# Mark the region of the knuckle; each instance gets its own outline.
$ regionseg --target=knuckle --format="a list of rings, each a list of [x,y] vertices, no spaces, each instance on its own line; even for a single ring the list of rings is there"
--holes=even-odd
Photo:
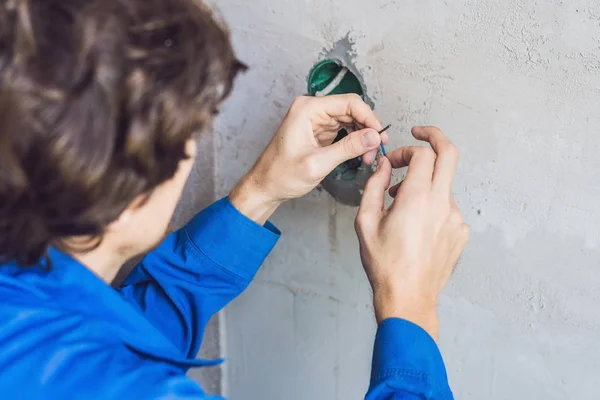
[[[462,231],[465,243],[468,242],[470,235],[471,229],[469,225],[463,224]]]
[[[465,236],[468,237],[470,234],[471,229],[469,225],[465,224],[463,224],[462,227],[462,231]]]
[[[301,168],[304,172],[305,176],[311,181],[320,179],[321,172],[320,170],[319,161],[313,156],[306,156],[302,162],[302,168]]]
[[[435,152],[429,147],[420,147],[417,151],[420,157],[426,159],[430,161],[435,160],[436,156]]]
[[[365,215],[364,211],[359,211],[355,219],[354,224],[355,231],[359,234],[363,234],[363,229],[365,222]]]
[[[368,229],[372,223],[372,219],[369,213],[361,208],[357,214],[357,215],[354,222],[354,226],[357,233],[363,235]]]
[[[452,209],[454,210],[451,210],[450,216],[452,223],[459,225],[462,225],[464,222],[464,218],[461,212],[457,209]]]
[[[355,93],[348,93],[350,94],[346,94],[347,98],[351,101],[358,101],[363,102],[361,96]]]
[[[357,135],[351,135],[344,138],[343,143],[344,153],[350,156],[354,156],[360,154],[362,149],[359,142],[362,138],[355,136]]]
[[[308,96],[300,96],[295,98],[291,105],[290,110],[291,111],[297,111],[302,109],[305,108],[310,99]]]
[[[453,143],[449,143],[443,150],[446,155],[453,158],[454,159],[458,159],[460,154],[459,148]]]
[[[435,126],[430,126],[429,129],[430,129],[432,133],[439,135],[443,135],[443,133],[441,129],[439,127]]]
[[[345,96],[345,100],[347,103],[347,113],[350,114],[352,109],[363,108],[366,104],[360,95],[353,93],[348,93],[350,94],[346,94],[342,95]]]
[[[470,237],[470,227],[466,224],[462,224],[458,230],[457,231],[457,244],[462,248],[464,248],[468,242]]]
[[[363,232],[362,231],[363,219],[362,214],[363,216],[363,213],[359,212],[356,217],[354,221],[354,228],[357,233]]]

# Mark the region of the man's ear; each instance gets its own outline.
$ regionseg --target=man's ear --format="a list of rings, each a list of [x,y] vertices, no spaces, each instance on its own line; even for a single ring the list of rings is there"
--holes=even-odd
[[[114,232],[121,231],[125,229],[129,224],[132,218],[134,211],[130,205],[120,214],[118,218],[109,224],[106,228],[107,231]]]
[[[122,211],[118,218],[109,224],[106,228],[107,231],[120,231],[126,229],[135,215],[144,205],[149,199],[149,194],[142,194],[137,196],[134,200],[130,202],[126,209]]]

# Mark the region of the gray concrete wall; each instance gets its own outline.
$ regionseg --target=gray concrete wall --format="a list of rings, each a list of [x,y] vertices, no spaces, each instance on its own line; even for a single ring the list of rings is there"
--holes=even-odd
[[[305,92],[305,76],[322,53],[348,34],[355,44],[355,61],[383,123],[393,123],[390,148],[411,143],[409,128],[416,124],[437,124],[462,148],[462,158],[455,184],[456,199],[472,227],[472,239],[441,302],[441,346],[457,399],[599,399],[600,345],[600,133],[600,4],[597,0],[545,1],[521,0],[368,0],[219,0],[219,6],[231,27],[239,56],[253,68],[241,79],[216,128],[216,195],[224,195],[261,152],[294,97]],[[361,399],[367,386],[372,339],[375,329],[368,286],[361,268],[352,223],[357,210],[335,204],[326,193],[316,191],[305,198],[285,204],[272,219],[284,232],[283,239],[249,290],[226,310],[227,390],[231,400]]]
[[[172,223],[172,229],[176,229],[184,225],[198,212],[210,204],[215,200],[215,175],[214,136],[209,133],[198,138],[198,157],[194,168],[186,185],[182,199],[176,210]],[[221,315],[215,315],[206,328],[201,348],[198,357],[208,359],[216,359],[221,358],[222,352],[221,334],[223,330],[221,324]],[[191,369],[188,375],[200,383],[205,391],[210,394],[221,394],[222,376],[222,366]]]

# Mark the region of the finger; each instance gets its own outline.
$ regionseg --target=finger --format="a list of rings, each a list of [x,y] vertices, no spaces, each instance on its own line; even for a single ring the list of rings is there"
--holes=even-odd
[[[315,117],[313,120],[313,129],[315,129],[323,123],[327,124],[329,119],[333,119],[345,124],[355,121],[367,128],[375,129],[377,131],[382,129],[381,123],[369,105],[364,102],[361,97],[355,94],[344,94],[342,95],[336,95],[321,97],[315,97],[309,104],[310,114]]]
[[[387,153],[387,157],[391,163],[393,169],[397,169],[407,167],[413,154],[423,148],[423,146],[404,146]]]
[[[379,134],[374,129],[365,129],[360,131],[355,131],[349,134],[341,140],[328,146],[318,149],[316,156],[320,159],[326,174],[333,170],[338,165],[348,160],[365,155],[371,150],[376,150],[379,146],[381,142]]]
[[[408,166],[408,170],[405,179],[405,184],[415,185],[430,187],[433,175],[435,159],[435,153],[429,147],[411,146],[399,148],[388,154],[388,158],[394,168],[402,168]]]
[[[384,209],[385,192],[390,183],[392,170],[390,162],[385,157],[381,157],[378,161],[377,170],[368,181],[364,190],[359,210],[359,214],[363,214],[373,216],[379,216]]]
[[[371,150],[362,156],[362,160],[365,164],[370,165],[372,165],[376,159],[378,151],[379,150]]]
[[[352,122],[351,123],[351,124],[354,128],[354,130],[361,130],[367,128],[367,127],[360,123],[356,121],[355,121],[351,119],[353,118],[349,117]],[[389,137],[387,133],[388,132],[384,130],[384,132],[379,134],[381,135],[382,141],[384,145],[389,143]]]
[[[431,146],[437,156],[435,164],[435,169],[433,177],[433,185],[445,191],[451,191],[453,181],[458,161],[459,155],[458,148],[443,134],[441,130],[435,127],[426,126],[424,127],[414,127],[411,132],[415,138],[428,142]]]
[[[389,137],[386,131],[380,135],[383,144],[386,145],[389,143]]]
[[[315,138],[319,143],[322,146],[330,145],[339,134],[339,129],[322,129],[324,130],[315,131]],[[385,145],[389,143],[389,137],[386,132],[382,134],[380,134],[381,142]],[[360,128],[363,129],[365,128]]]

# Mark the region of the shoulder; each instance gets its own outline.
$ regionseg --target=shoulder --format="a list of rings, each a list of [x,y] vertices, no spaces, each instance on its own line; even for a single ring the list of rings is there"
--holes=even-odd
[[[111,381],[119,378],[119,374],[141,365],[143,361],[110,335],[103,323],[79,314],[48,308],[21,305],[17,307],[9,305],[2,306],[0,313],[0,370],[4,371],[0,376],[0,392],[11,398],[89,398],[111,398],[111,396],[93,396],[103,392]]]
[[[3,306],[0,315],[0,372],[0,391],[4,398],[50,399],[81,398],[112,399],[134,398],[139,399],[164,399],[173,398],[205,399],[204,393],[198,384],[187,377],[174,365],[141,357],[109,333],[113,331],[103,323],[81,315],[49,310],[23,309],[9,314]]]

